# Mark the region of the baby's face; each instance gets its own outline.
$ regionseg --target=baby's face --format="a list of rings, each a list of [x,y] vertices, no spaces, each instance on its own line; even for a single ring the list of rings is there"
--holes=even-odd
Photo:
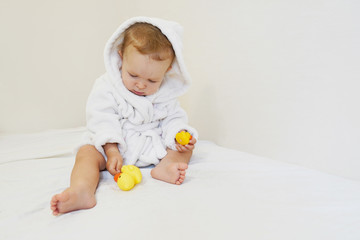
[[[148,55],[144,55],[138,52],[136,48],[131,45],[129,45],[123,54],[120,53],[123,61],[122,65],[121,74],[123,82],[126,88],[133,93],[139,96],[144,96],[151,95],[157,92],[160,87],[166,73],[170,69],[171,59],[167,59],[163,61],[158,61],[154,60]]]

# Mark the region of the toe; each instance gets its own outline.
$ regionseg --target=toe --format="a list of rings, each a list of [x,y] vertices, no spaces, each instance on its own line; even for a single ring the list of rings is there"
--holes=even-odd
[[[51,200],[50,203],[52,205],[56,204],[58,201],[56,197],[56,195],[54,195]]]
[[[67,202],[65,201],[69,200],[70,196],[66,190],[65,191],[59,194],[55,195],[56,199],[60,202]]]
[[[183,183],[184,182],[184,178],[180,178],[178,179],[176,184],[179,185]]]
[[[188,168],[188,164],[181,162],[182,163],[178,163],[178,168],[180,171],[184,171]]]

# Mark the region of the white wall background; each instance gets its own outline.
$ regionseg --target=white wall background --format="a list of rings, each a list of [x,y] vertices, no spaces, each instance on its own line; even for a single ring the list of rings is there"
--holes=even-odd
[[[200,131],[201,139],[211,140],[223,146],[233,148],[271,158],[291,162],[360,180],[360,97],[358,93],[360,88],[360,2],[356,0],[249,0],[200,1],[188,0],[179,1],[157,0],[150,1],[142,0],[125,1],[117,0],[64,0],[60,1],[50,0],[0,0],[0,133],[31,132],[49,129],[85,126],[85,103],[92,85],[96,78],[104,72],[103,59],[103,48],[106,41],[119,24],[130,17],[141,15],[153,16],[179,21],[185,28],[184,42],[186,62],[193,79],[192,90],[181,100],[184,108],[188,111],[192,124]]]

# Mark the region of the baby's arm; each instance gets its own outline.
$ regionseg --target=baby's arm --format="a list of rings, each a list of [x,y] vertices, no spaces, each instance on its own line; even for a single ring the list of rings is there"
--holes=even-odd
[[[123,159],[119,151],[117,143],[107,143],[103,146],[106,156],[107,156],[106,169],[113,175],[119,173],[123,164]]]

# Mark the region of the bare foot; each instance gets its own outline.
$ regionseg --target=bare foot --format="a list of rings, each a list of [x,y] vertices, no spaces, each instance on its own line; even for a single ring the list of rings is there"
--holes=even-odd
[[[76,210],[84,209],[88,209],[94,207],[96,204],[96,200],[94,194],[89,193],[85,191],[79,191],[76,189],[69,188],[59,194],[54,195],[51,200],[50,205],[51,203],[51,210],[53,211],[53,215],[58,215],[61,213],[65,213],[70,212]]]
[[[151,170],[151,176],[156,179],[164,181],[170,183],[179,185],[183,183],[185,178],[186,172],[187,167],[188,169],[188,164],[183,162],[174,162],[164,161],[162,160],[156,167]]]

